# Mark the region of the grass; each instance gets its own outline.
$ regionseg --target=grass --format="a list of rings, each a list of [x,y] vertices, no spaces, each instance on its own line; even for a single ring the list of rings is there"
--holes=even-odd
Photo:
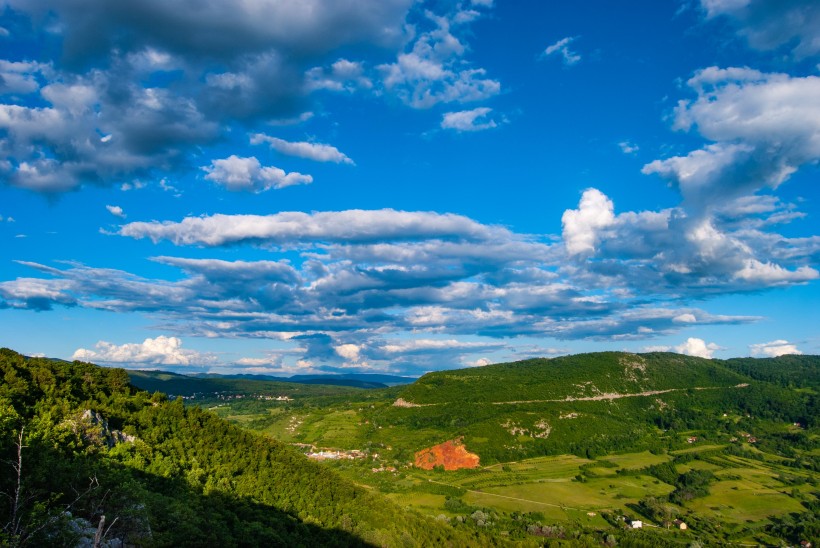
[[[482,494],[497,495],[505,500],[497,503],[521,511],[532,511],[535,506],[549,506],[572,509],[585,512],[592,511],[612,510],[622,506],[626,503],[634,503],[646,496],[660,496],[672,491],[672,487],[659,482],[655,483],[654,478],[647,476],[627,476],[615,478],[595,478],[582,483],[566,479],[561,481],[524,483],[520,485],[496,486],[483,489],[481,494],[471,493],[467,496],[474,498]]]
[[[675,467],[678,473],[682,474],[692,470],[708,470],[714,472],[722,469],[723,467],[714,463],[702,460],[693,460],[684,464],[677,464]]]
[[[750,521],[755,522],[764,520],[773,516],[778,516],[793,512],[802,512],[806,509],[795,499],[785,494],[765,486],[761,483],[747,479],[720,481],[710,486],[710,492],[708,496],[691,501],[687,506],[695,512],[713,516],[721,520],[742,524]]]
[[[666,455],[657,455],[653,454],[648,451],[637,453],[630,453],[610,455],[599,459],[610,462],[618,466],[618,468],[629,470],[639,469],[669,461],[671,459]]]
[[[443,495],[424,493],[402,492],[404,493],[391,493],[386,496],[391,499],[401,506],[406,507],[411,507],[422,511],[431,512],[436,514],[445,513],[444,506],[446,497]]]
[[[678,455],[703,452],[720,450],[726,447],[726,445],[710,444],[705,445],[698,445],[684,449],[672,451],[670,451],[670,455]]]

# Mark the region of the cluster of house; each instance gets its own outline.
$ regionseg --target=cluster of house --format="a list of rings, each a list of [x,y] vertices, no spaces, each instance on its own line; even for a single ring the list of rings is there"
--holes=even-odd
[[[757,442],[758,440],[757,438],[748,433],[741,433],[740,435],[742,436],[747,443],[753,444]],[[729,441],[733,443],[738,441],[738,437],[732,437]]]
[[[359,450],[324,450],[318,451],[312,450],[306,454],[307,457],[316,460],[340,460],[347,459],[349,460],[365,458],[366,454]]]
[[[183,400],[194,400],[198,398],[214,398],[221,400],[232,400],[243,399],[247,397],[267,401],[292,401],[292,398],[282,395],[278,396],[274,396],[266,394],[238,394],[226,392],[216,392],[212,393],[195,393],[191,395],[183,396],[168,395],[170,399],[175,399],[180,396]]]
[[[375,473],[384,472],[388,472],[397,473],[397,469],[393,466],[383,466],[376,468],[377,467],[372,468],[372,472]]]

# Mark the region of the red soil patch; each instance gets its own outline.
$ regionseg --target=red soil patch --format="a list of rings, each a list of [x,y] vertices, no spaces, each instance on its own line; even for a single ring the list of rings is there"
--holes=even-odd
[[[465,468],[477,468],[479,465],[479,456],[467,451],[460,438],[454,440],[450,440],[435,446],[421,450],[415,453],[415,466],[427,470],[431,470],[436,466],[442,465],[445,470],[455,470]]]

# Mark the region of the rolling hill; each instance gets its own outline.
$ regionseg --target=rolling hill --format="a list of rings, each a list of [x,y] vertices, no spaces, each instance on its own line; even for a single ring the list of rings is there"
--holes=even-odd
[[[487,544],[480,533],[457,530],[446,524],[402,509],[378,494],[355,485],[284,444],[232,426],[209,412],[133,388],[125,371],[79,362],[72,363],[24,357],[8,349],[0,349],[0,467],[0,491],[10,496],[0,498],[0,545],[77,545],[84,537],[89,544],[96,533],[124,544],[159,546],[412,546],[427,545],[458,546]]]

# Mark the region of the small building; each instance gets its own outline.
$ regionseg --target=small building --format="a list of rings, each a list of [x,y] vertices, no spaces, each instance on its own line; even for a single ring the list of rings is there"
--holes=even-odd
[[[643,524],[641,520],[632,520],[630,523],[631,528],[635,529],[642,528],[643,528]]]
[[[687,439],[687,443],[691,444],[697,442],[698,438],[696,436],[692,436]]]
[[[675,521],[674,519],[674,524],[681,530],[687,530],[688,528],[687,524],[682,520],[680,519],[676,519]]]

